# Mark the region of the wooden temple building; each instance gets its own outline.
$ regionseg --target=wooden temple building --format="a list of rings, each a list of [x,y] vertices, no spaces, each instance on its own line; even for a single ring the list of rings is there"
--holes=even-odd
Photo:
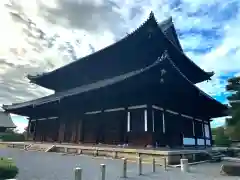
[[[28,77],[32,83],[54,90],[54,94],[34,100],[2,106],[8,112],[29,117],[29,130],[35,141],[52,142],[106,144],[144,146],[150,145],[159,147],[206,146],[212,146],[212,140],[210,124],[211,118],[225,116],[226,106],[220,103],[199,89],[195,84],[206,80],[210,80],[213,73],[205,71],[199,67],[185,55],[179,42],[175,28],[171,17],[161,23],[157,22],[152,12],[148,19],[136,30],[119,41],[101,50],[48,73],[34,76],[30,75]]]

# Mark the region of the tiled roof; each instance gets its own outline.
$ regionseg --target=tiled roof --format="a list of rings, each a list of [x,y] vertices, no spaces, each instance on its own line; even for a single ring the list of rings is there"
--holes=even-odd
[[[179,41],[176,31],[175,27],[172,20],[172,17],[171,17],[166,20],[160,23],[159,24],[160,29],[162,30],[165,35],[175,46],[179,50],[183,52],[183,50]]]
[[[144,68],[143,68],[127,73],[107,79],[101,80],[97,82],[86,85],[85,85],[68,90],[62,92],[58,92],[52,95],[51,95],[41,98],[34,100],[21,103],[19,103],[11,105],[3,105],[3,107],[5,110],[9,110],[23,107],[28,106],[32,106],[44,104],[50,102],[58,101],[62,99],[67,97],[72,96],[86,92],[97,89],[112,85],[116,83],[120,82],[132,77],[140,74],[151,69],[152,68],[156,66],[160,63],[162,59],[166,57],[166,52],[167,54],[166,50],[154,63]]]
[[[2,112],[0,110],[0,127],[11,128],[15,128],[16,127],[13,122],[10,115],[8,113]]]
[[[184,61],[180,63],[188,66],[190,63],[190,69],[198,74],[194,76],[189,77],[189,73],[184,71],[184,74],[188,76],[189,79],[195,83],[210,79],[211,75],[203,70],[194,63],[184,54],[176,33],[171,17],[161,23],[157,23],[153,13],[151,13],[148,19],[140,26],[134,31],[122,39],[115,43],[94,53],[82,58],[67,65],[59,68],[50,72],[35,76],[27,76],[32,82],[40,85],[47,88],[57,90],[55,91],[60,91],[63,89],[73,88],[74,85],[78,86],[84,84],[89,84],[85,82],[88,77],[90,81],[94,82],[96,80],[105,79],[106,77],[99,77],[101,76],[114,76],[122,74],[118,72],[126,71],[128,61],[125,60],[129,59],[122,54],[135,54],[138,49],[143,49],[145,43],[140,41],[149,41],[145,38],[148,37],[149,29],[154,28],[154,30],[159,29],[165,36],[171,43],[181,54]],[[84,71],[83,66],[86,70],[86,67],[92,67],[95,63],[97,67],[99,64],[110,63],[115,63],[118,57],[125,66],[119,66],[119,70],[115,71],[116,73],[111,74],[112,72],[106,75],[106,73],[103,75],[99,73],[96,73],[96,76],[92,73],[88,75],[86,79],[79,77],[79,81],[75,82],[66,82],[64,88],[58,87],[60,85],[57,83],[51,83],[52,79],[56,79],[58,77],[62,75],[71,74],[68,72],[75,72],[75,74]],[[140,67],[131,68],[127,72],[140,68]],[[130,63],[137,64],[133,59]],[[182,67],[177,63],[174,61],[181,69]],[[130,57],[128,58],[136,59],[136,57]],[[150,48],[152,46],[155,44],[151,44]],[[106,61],[107,58],[110,61]]]
[[[188,83],[190,87],[191,88],[195,89],[198,93],[207,99],[215,105],[216,105],[217,109],[219,108],[222,110],[226,109],[227,111],[227,106],[225,106],[214,99],[205,93],[196,86],[189,80],[187,78],[174,63],[168,55],[167,51],[163,51],[165,52],[159,57],[158,57],[156,61],[150,65],[144,68],[139,69],[134,71],[107,79],[98,81],[98,82],[85,85],[78,87],[65,91],[56,93],[52,95],[26,102],[10,105],[4,105],[3,108],[10,111],[16,109],[29,106],[36,106],[47,103],[58,101],[64,98],[65,98],[94,90],[95,90],[109,86],[123,81],[133,77],[141,74],[147,71],[149,71],[154,67],[160,65],[163,59],[167,59],[168,65],[169,63],[168,67],[174,70],[174,72],[177,72],[177,76],[179,76],[180,80]]]

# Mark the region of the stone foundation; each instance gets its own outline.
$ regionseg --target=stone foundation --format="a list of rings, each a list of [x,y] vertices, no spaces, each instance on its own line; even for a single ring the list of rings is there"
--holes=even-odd
[[[102,156],[120,159],[122,158],[126,158],[131,161],[136,161],[137,157],[141,157],[143,162],[152,162],[152,159],[155,158],[156,164],[163,165],[164,165],[165,159],[167,165],[175,165],[180,164],[180,159],[183,158],[188,159],[189,162],[196,162],[206,160],[210,159],[209,158],[207,151],[203,150],[176,150],[146,149],[123,148],[116,148],[104,146],[102,144],[102,147],[96,146],[73,145],[61,144],[55,144],[55,146],[53,150],[52,148],[52,152],[58,152],[66,154],[82,154],[94,156]],[[0,142],[0,144],[7,144],[7,146],[13,148],[24,149],[24,147],[32,143],[29,142],[23,143],[14,143]]]

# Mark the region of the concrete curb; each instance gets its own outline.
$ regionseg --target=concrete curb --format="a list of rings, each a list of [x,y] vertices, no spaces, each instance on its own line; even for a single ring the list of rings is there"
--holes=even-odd
[[[191,165],[195,165],[205,163],[210,162],[210,160],[206,160],[205,161],[201,161],[189,163],[187,164]],[[167,165],[170,167],[175,167],[173,168],[181,167],[181,164],[177,164],[179,165]]]

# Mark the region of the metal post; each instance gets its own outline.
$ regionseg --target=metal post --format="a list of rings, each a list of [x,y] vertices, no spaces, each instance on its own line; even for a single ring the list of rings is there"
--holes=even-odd
[[[136,158],[138,159],[138,175],[142,175],[142,158],[140,157]]]
[[[189,159],[181,159],[181,171],[184,172],[188,172],[189,171],[188,160]]]
[[[123,158],[123,165],[122,174],[122,178],[127,178],[127,159],[125,158]]]
[[[106,165],[104,164],[100,164],[100,180],[105,180],[106,170]]]
[[[78,167],[76,168],[75,169],[75,180],[82,180],[82,169]]]
[[[152,161],[152,171],[155,172],[156,171],[156,167],[155,164],[156,166],[155,158],[153,158]]]

